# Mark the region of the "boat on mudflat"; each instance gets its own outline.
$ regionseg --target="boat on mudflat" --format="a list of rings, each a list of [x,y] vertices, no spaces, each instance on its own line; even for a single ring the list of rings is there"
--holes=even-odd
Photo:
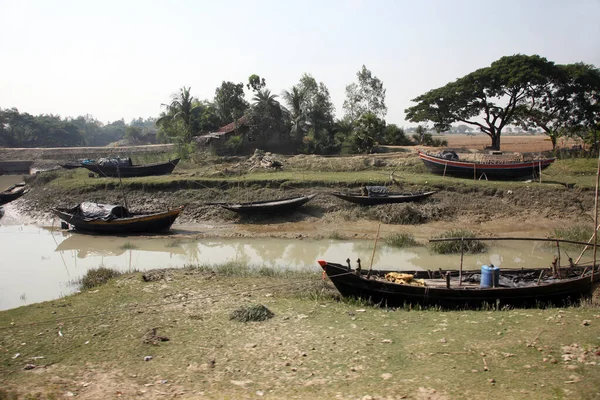
[[[180,160],[179,158],[161,163],[145,164],[133,165],[130,158],[126,158],[124,159],[100,159],[95,162],[83,162],[81,166],[97,174],[101,177],[120,177],[124,178],[129,177],[138,177],[170,174],[177,165]]]
[[[447,269],[412,271],[403,271],[398,268],[386,270],[365,270],[360,268],[360,260],[357,268],[352,269],[348,258],[345,265],[323,260],[317,261],[342,296],[359,298],[384,306],[396,307],[408,304],[435,305],[452,308],[473,307],[480,307],[486,304],[494,306],[533,306],[551,304],[560,306],[572,304],[583,298],[590,297],[600,284],[600,267],[591,263],[575,265],[570,261],[569,266],[562,267],[557,259],[547,268],[511,269],[484,265],[478,270]],[[524,238],[518,240],[534,240],[589,245],[585,243],[543,238]],[[508,238],[491,238],[487,240],[515,240]]]
[[[130,212],[126,207],[119,205],[112,205],[87,202],[85,202],[71,208],[54,208],[55,215],[72,227],[77,231],[98,234],[131,234],[154,233],[168,231],[175,220],[184,209],[182,206],[162,212]]]
[[[19,198],[29,191],[28,190],[25,183],[19,183],[9,187],[9,188],[1,192],[0,193],[0,206],[8,203]]]
[[[359,193],[354,193],[332,192],[330,194],[343,200],[362,205],[373,205],[398,203],[413,202],[422,200],[434,194],[435,191],[422,192],[418,193],[400,193],[388,192],[386,187],[379,187],[367,186]]]
[[[345,265],[321,260],[319,264],[342,296],[360,298],[383,306],[396,307],[406,304],[438,305],[448,307],[477,307],[486,304],[493,305],[534,306],[538,304],[551,303],[557,305],[571,304],[584,297],[589,297],[600,283],[600,271],[596,265],[593,281],[591,275],[591,268],[580,267],[569,270],[561,269],[562,277],[558,278],[548,273],[546,269],[505,270],[501,272],[498,287],[480,288],[481,271],[463,271],[459,285],[459,270],[419,271],[402,271],[399,275],[406,278],[404,283],[396,283],[389,279],[396,279],[397,271],[374,270],[370,272],[363,270],[358,272]]]
[[[208,203],[208,205],[216,205],[234,212],[246,214],[267,214],[293,211],[314,198],[317,194],[313,194],[309,195],[305,195],[275,200],[271,200],[251,202],[241,203]]]
[[[491,160],[480,162],[460,160],[457,154],[451,151],[443,152],[433,155],[418,150],[418,155],[428,170],[433,173],[445,176],[445,175],[478,179],[509,180],[535,178],[543,170],[549,167],[555,160],[555,158],[548,158],[525,161]]]

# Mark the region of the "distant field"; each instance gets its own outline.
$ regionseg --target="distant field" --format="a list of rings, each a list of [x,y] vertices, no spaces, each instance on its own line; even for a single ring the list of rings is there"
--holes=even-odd
[[[501,135],[501,150],[515,152],[527,152],[548,151],[552,150],[552,145],[549,139],[546,135],[525,135],[521,136]],[[462,134],[451,134],[449,135],[440,135],[435,137],[448,141],[448,147],[463,147],[471,149],[480,150],[487,146],[491,146],[491,139],[486,135],[481,134],[473,136]],[[558,147],[569,146],[575,142],[559,139]]]

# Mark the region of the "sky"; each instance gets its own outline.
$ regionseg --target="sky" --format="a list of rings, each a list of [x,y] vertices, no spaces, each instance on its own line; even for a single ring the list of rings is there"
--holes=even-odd
[[[560,64],[582,62],[600,67],[600,0],[506,0],[502,1],[434,0],[302,0],[205,1],[99,0],[0,0],[0,108],[15,108],[31,114],[53,114],[68,117],[90,114],[104,123],[121,119],[157,117],[165,103],[183,86],[189,86],[195,98],[212,100],[217,86],[223,81],[246,82],[252,73],[266,78],[267,88],[277,94],[297,83],[304,72],[328,86],[336,111],[336,117],[342,117],[346,85],[356,81],[356,74],[363,64],[382,80],[386,90],[387,122],[407,127],[404,110],[412,105],[411,99],[492,63],[503,56],[517,54],[537,54]]]

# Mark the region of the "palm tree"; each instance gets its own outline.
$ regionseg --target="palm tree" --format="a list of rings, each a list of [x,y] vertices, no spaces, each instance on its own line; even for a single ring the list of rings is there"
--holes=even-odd
[[[290,117],[291,123],[291,132],[292,136],[298,139],[303,136],[306,124],[306,116],[303,107],[305,99],[305,92],[297,86],[293,86],[290,91],[283,91],[282,96],[287,105],[287,111]]]
[[[192,133],[191,119],[195,109],[201,106],[199,102],[190,94],[190,87],[182,87],[179,93],[172,96],[171,104],[161,104],[166,110],[156,122],[156,126],[161,126],[168,129],[172,122],[180,121],[183,126],[183,134],[185,142],[188,143],[191,141]]]
[[[265,89],[257,92],[253,98],[254,105],[266,106],[268,108],[276,108],[274,107],[280,108],[280,103],[276,99],[278,96],[271,93],[271,90]]]

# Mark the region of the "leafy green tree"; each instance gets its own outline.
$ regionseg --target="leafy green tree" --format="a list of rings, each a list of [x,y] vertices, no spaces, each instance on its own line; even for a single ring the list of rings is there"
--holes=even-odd
[[[352,83],[346,87],[346,99],[343,104],[346,115],[353,121],[359,119],[363,114],[370,113],[378,117],[383,119],[387,113],[387,108],[385,104],[386,89],[383,86],[383,82],[376,77],[363,65],[361,70],[357,72],[358,83]]]
[[[384,133],[385,127],[385,120],[378,118],[375,114],[367,112],[360,117],[355,123],[352,135],[350,139],[353,153],[371,153],[374,147],[380,143]]]
[[[272,94],[269,89],[263,89],[256,93],[253,99],[253,104],[247,114],[248,122],[250,126],[249,135],[249,139],[257,142],[257,145],[262,145],[275,135],[277,135],[279,139],[284,140],[287,133],[287,129],[285,124],[283,111],[277,99],[277,95]]]
[[[190,87],[182,87],[178,94],[174,94],[170,103],[162,105],[166,109],[157,120],[155,124],[167,132],[169,136],[178,138],[183,143],[190,143],[193,133],[192,119],[194,114],[194,111],[198,106],[197,100],[191,95]]]
[[[535,89],[546,84],[555,64],[539,56],[515,55],[503,57],[491,64],[491,66],[479,69],[440,88],[434,89],[414,99],[418,104],[406,110],[407,120],[414,122],[433,122],[437,131],[448,131],[452,123],[459,122],[476,126],[491,138],[493,149],[500,150],[500,139],[503,128],[515,120],[519,105],[536,93]]]
[[[258,92],[265,88],[266,84],[265,79],[255,74],[253,74],[249,77],[247,86],[248,90],[251,90],[255,92]]]
[[[132,126],[130,125],[126,127],[125,132],[125,139],[127,139],[131,142],[135,143],[141,141],[144,135],[143,134],[142,128],[136,126]]]
[[[401,128],[394,124],[388,124],[384,129],[383,135],[384,143],[390,145],[404,146],[411,145],[412,141],[407,137],[405,131]]]
[[[215,90],[215,97],[213,103],[220,121],[220,125],[222,126],[232,122],[240,118],[248,108],[249,106],[248,102],[244,99],[244,84],[240,83],[236,84],[228,81],[223,81],[220,87]]]
[[[302,87],[294,85],[289,91],[283,90],[282,97],[287,106],[285,110],[290,120],[290,132],[292,139],[298,142],[302,140],[307,130],[307,117],[303,108],[305,105],[305,94]]]

